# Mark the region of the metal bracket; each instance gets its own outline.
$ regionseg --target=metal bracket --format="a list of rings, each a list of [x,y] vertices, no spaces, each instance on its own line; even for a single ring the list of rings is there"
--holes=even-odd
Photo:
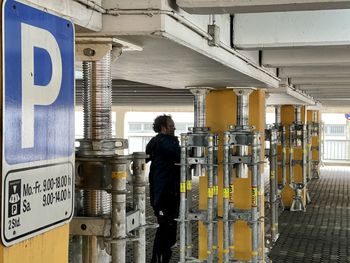
[[[252,213],[250,209],[245,210],[243,209],[234,209],[230,211],[229,218],[232,221],[242,220],[248,222],[252,222]]]
[[[234,164],[242,163],[246,164],[250,165],[248,164],[253,164],[253,160],[252,156],[232,156],[231,154],[230,158],[230,162]]]
[[[303,163],[303,161],[301,160],[292,160],[292,165],[302,165]]]
[[[75,217],[71,220],[70,225],[70,234],[72,235],[87,236],[100,236],[109,237],[111,232],[111,222],[109,218],[93,217]]]
[[[191,158],[187,158],[188,164],[207,164],[207,158],[205,157],[189,157]]]
[[[205,211],[196,211],[198,212],[193,212],[189,213],[187,218],[189,219],[187,220],[196,221],[203,221],[203,222],[207,221],[207,212]]]
[[[140,214],[139,210],[135,211],[132,211],[128,213],[127,212],[126,219],[126,231],[129,232],[133,231],[134,230],[140,226],[140,222],[139,220]]]
[[[219,27],[216,25],[208,25],[208,34],[213,38],[210,40],[208,40],[208,45],[211,46],[219,46],[220,42],[220,27]]]
[[[208,133],[188,133],[187,136],[188,140],[187,143],[187,147],[207,147],[208,145]]]
[[[97,61],[103,58],[106,54],[108,52],[115,49],[119,49],[117,56],[118,57],[122,52],[127,51],[143,51],[142,47],[136,45],[116,38],[106,37],[76,37],[76,57],[78,61]]]

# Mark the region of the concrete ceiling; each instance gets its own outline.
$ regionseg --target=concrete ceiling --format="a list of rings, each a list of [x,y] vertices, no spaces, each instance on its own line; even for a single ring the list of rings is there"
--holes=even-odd
[[[268,12],[284,11],[311,10],[334,9],[339,9],[350,8],[350,2],[346,0],[340,1],[342,0],[252,0],[248,1],[244,0],[176,0],[177,4],[182,8],[191,13],[200,14],[217,13],[215,14],[228,13],[245,13]]]
[[[236,0],[179,0],[175,1],[163,0],[142,0],[136,1],[116,0],[63,0],[58,3],[54,1],[28,0],[35,5],[70,18],[77,25],[76,32],[78,37],[109,37],[118,38],[138,46],[143,51],[126,52],[113,64],[112,73],[114,79],[121,79],[149,85],[156,90],[160,87],[176,89],[183,89],[188,86],[207,86],[218,88],[240,86],[245,87],[270,88],[269,92],[280,85],[290,85],[291,91],[300,90],[302,94],[308,94],[307,100],[313,97],[327,106],[347,103],[350,99],[349,87],[350,83],[350,19],[350,1],[322,0],[254,0],[250,1]],[[291,96],[286,89],[282,93],[278,90],[274,90],[275,96],[287,96],[281,102],[286,103]],[[216,24],[215,35],[208,33],[208,25]],[[290,99],[290,103],[297,103]],[[199,13],[207,15],[194,15]]]

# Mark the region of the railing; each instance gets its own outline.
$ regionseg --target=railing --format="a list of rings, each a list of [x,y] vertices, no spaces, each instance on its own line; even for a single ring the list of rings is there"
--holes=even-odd
[[[331,140],[325,139],[324,142],[323,160],[333,160],[346,161],[350,161],[350,140]]]

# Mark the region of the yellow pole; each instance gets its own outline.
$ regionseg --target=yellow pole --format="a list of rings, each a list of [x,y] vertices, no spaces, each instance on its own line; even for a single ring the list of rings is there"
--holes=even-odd
[[[218,172],[218,198],[219,202],[218,207],[218,212],[219,216],[223,216],[223,168],[222,164],[223,158],[223,133],[229,129],[229,125],[236,125],[236,96],[232,90],[216,90],[210,92],[207,97],[206,106],[206,122],[211,131],[219,135],[218,162],[219,163]],[[262,142],[264,141],[265,115],[265,91],[261,90],[256,90],[250,96],[250,110],[249,114],[250,124],[256,127],[256,131],[260,131],[262,135]],[[252,254],[251,245],[251,231],[246,222],[238,221],[234,225],[235,233],[235,247],[234,249],[237,260],[249,260]],[[238,209],[250,208],[251,204],[251,179],[236,179],[233,196],[235,205]],[[206,259],[206,230],[204,225],[199,223],[199,249],[200,259]],[[206,209],[207,193],[206,178],[204,177],[199,180],[199,209]],[[223,232],[222,222],[219,222],[218,238],[219,242],[218,246],[219,262],[222,262]],[[261,198],[261,216],[264,216],[264,200],[263,183],[261,183],[261,188],[259,194]],[[261,246],[258,251],[263,255],[264,239],[264,225],[262,222],[261,227]],[[262,148],[261,154],[262,161],[264,151],[262,143]]]

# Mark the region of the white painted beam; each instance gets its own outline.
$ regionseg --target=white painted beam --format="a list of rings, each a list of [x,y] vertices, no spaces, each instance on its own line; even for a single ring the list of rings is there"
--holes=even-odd
[[[33,5],[44,10],[48,10],[58,15],[65,17],[70,20],[75,24],[80,26],[86,29],[94,31],[100,31],[102,28],[102,14],[99,12],[93,10],[84,5],[73,0],[50,1],[46,0],[21,0],[21,2]],[[101,0],[93,0],[97,5],[101,5]]]
[[[234,16],[234,42],[237,47],[243,49],[260,49],[271,48],[294,47],[338,45],[346,45],[350,44],[350,20],[348,19],[350,15],[350,9],[345,10],[310,11],[290,12],[267,13],[255,14],[239,14]]]
[[[350,66],[350,46],[342,47],[336,47],[325,47],[303,48],[286,49],[270,50],[264,50],[262,58],[262,64],[269,67],[285,67],[308,66]]]
[[[182,8],[188,12],[198,14],[208,14],[231,13],[245,13],[266,12],[285,11],[308,10],[337,9],[350,8],[350,1],[345,0],[341,1],[337,0],[248,0],[250,1],[242,0],[177,0],[176,3]]]
[[[314,105],[316,102],[312,97],[307,94],[303,93],[303,92],[284,85],[280,85],[280,87],[275,89],[270,89],[267,91],[269,95],[267,100],[267,104],[270,105],[284,105],[288,104],[299,105]]]
[[[350,74],[349,77],[334,77],[330,76],[322,77],[301,77],[291,78],[291,84],[298,85],[346,85],[346,84],[350,85]]]
[[[350,91],[350,85],[296,85],[296,88],[304,90],[338,90],[345,90],[349,89]]]
[[[281,68],[280,67],[278,76],[281,78],[305,77],[323,77],[327,76],[338,77],[350,76],[350,67],[348,66],[341,67],[339,66],[326,66],[310,67],[304,66],[306,67],[289,67]]]

